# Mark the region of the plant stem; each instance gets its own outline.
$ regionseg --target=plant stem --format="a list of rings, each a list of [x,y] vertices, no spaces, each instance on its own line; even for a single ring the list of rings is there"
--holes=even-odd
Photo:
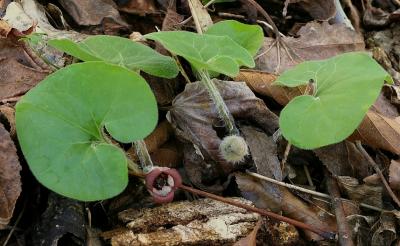
[[[153,163],[148,152],[146,145],[144,141],[145,140],[138,140],[134,142],[135,147],[138,158],[142,167],[143,172],[146,173],[150,172],[153,168]]]
[[[239,135],[239,131],[236,126],[233,117],[230,112],[223,99],[217,88],[212,80],[211,80],[207,71],[201,70],[199,73],[201,80],[206,88],[216,108],[217,112],[219,116],[223,121],[226,128],[230,136],[231,135]]]

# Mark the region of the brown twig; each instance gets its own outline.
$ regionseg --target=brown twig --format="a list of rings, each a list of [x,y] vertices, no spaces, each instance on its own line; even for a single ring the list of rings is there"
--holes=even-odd
[[[259,174],[248,171],[246,171],[247,174],[253,177],[275,184],[291,189],[306,193],[311,195],[323,198],[332,199],[330,198],[332,197],[327,194],[308,189],[298,186],[279,181]],[[380,208],[367,204],[363,203],[359,203],[360,206],[366,208],[376,211],[381,212],[387,211]],[[342,198],[343,201],[351,201],[346,199]]]
[[[393,191],[390,187],[383,174],[380,169],[376,163],[370,156],[362,146],[360,141],[356,141],[356,145],[358,149],[364,156],[367,160],[369,164],[373,167],[375,171],[379,176],[384,186],[395,203],[400,207],[400,202],[396,195],[395,195]]]
[[[338,230],[338,239],[339,245],[344,246],[353,246],[354,244],[352,240],[352,232],[350,229],[345,216],[343,206],[337,181],[326,169],[325,171],[325,175],[327,179],[327,186],[328,190],[331,195],[331,199],[333,208],[335,212]]]
[[[276,214],[272,212],[261,209],[245,204],[239,202],[232,199],[223,197],[210,193],[203,191],[190,187],[183,185],[182,184],[179,188],[183,190],[187,191],[200,196],[205,197],[212,199],[232,205],[238,207],[245,209],[245,210],[257,213],[261,215],[288,223],[305,230],[308,230],[315,233],[324,238],[332,240],[336,238],[336,233],[332,232],[325,231],[319,228],[314,227],[299,221],[283,216]]]

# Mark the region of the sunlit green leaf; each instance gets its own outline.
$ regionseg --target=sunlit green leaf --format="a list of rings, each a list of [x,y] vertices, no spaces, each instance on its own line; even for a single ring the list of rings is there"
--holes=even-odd
[[[392,82],[391,78],[385,70],[372,58],[367,53],[355,52],[353,53],[347,53],[322,61],[308,61],[300,64],[284,73],[278,78],[276,83],[285,86],[294,87],[309,83],[310,79],[314,81],[315,90],[313,95],[305,95],[294,98],[282,111],[280,115],[280,127],[283,135],[289,142],[298,147],[305,149],[312,149],[339,142],[351,135],[361,122],[367,111],[377,98],[384,81]]]
[[[170,78],[177,76],[178,72],[178,68],[174,60],[170,57],[162,55],[150,48],[142,44],[132,41],[128,39],[114,36],[99,35],[89,37],[78,43],[68,39],[58,39],[50,40],[48,44],[71,55],[76,57],[83,61],[103,61],[119,65],[134,70],[141,70],[149,74],[161,77]]]
[[[206,34],[221,36],[227,36],[229,37],[247,50],[253,56],[255,56],[262,45],[264,38],[263,30],[260,26],[256,25],[252,25],[244,24],[234,20],[227,20],[225,21],[221,21],[215,24],[208,28]]]
[[[238,74],[240,66],[254,67],[255,66],[253,58],[248,51],[230,38],[226,36],[219,36],[203,34],[204,35],[183,31],[170,31],[166,32],[156,32],[145,35],[145,37],[159,42],[167,49],[173,53],[183,57],[191,63],[198,70],[203,69],[220,73],[230,76],[235,76]]]
[[[65,196],[85,201],[101,200],[114,196],[121,192],[127,184],[128,180],[127,160],[123,151],[108,140],[107,132],[117,141],[127,143],[144,138],[153,130],[157,122],[158,115],[156,102],[153,93],[144,79],[134,72],[122,67],[102,62],[87,62],[72,65],[62,69],[49,76],[36,87],[29,91],[18,103],[16,107],[16,124],[19,142],[30,168],[37,179],[45,186],[52,190]]]

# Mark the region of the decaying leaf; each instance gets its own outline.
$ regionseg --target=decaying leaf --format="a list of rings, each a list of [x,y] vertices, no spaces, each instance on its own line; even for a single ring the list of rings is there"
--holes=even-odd
[[[156,7],[153,0],[130,0],[126,1],[118,1],[121,2],[126,2],[119,6],[119,10],[126,13],[142,15],[143,16],[147,14],[151,14],[156,12]]]
[[[156,128],[153,132],[144,139],[147,148],[149,153],[153,153],[156,150],[168,140],[172,134],[172,130],[171,125],[166,121],[162,121]],[[134,146],[130,147],[127,152],[131,159],[135,161],[139,160],[137,156],[136,151]]]
[[[383,49],[388,57],[394,69],[395,70],[399,71],[400,66],[399,59],[400,55],[400,51],[398,48],[398,38],[400,34],[400,25],[396,24],[391,27],[383,30],[368,33],[368,46],[372,48],[373,47],[379,47]]]
[[[398,161],[392,160],[389,169],[389,183],[391,188],[396,190],[400,190],[400,162]]]
[[[242,69],[239,74],[235,79],[237,81],[244,81],[249,87],[252,91],[263,95],[271,97],[281,105],[285,105],[292,99],[297,96],[304,94],[306,86],[292,87],[284,87],[273,84],[273,83],[277,78],[277,76],[271,73],[254,70],[250,70]]]
[[[246,236],[253,229],[260,217],[257,213],[248,213],[246,210],[220,202],[209,199],[199,199],[191,202],[187,201],[171,203],[156,208],[136,210],[131,209],[121,212],[119,215],[120,220],[127,224],[129,231],[120,234],[113,237],[111,242],[113,246],[122,245],[180,245],[224,245],[231,244],[239,238]],[[237,200],[243,203],[250,204],[252,203],[241,198],[237,198]]]
[[[400,154],[400,117],[394,118],[387,117],[373,110],[369,110],[361,124],[357,129],[355,133],[349,139],[359,140],[375,148],[381,148],[392,152],[396,154]]]
[[[260,131],[255,128],[248,126],[242,126],[240,128],[247,143],[253,160],[256,168],[256,172],[264,176],[280,181],[282,180],[282,173],[279,160],[277,156],[277,147],[273,139],[266,134]],[[280,203],[282,198],[280,189],[277,185],[269,183],[263,181],[259,181],[263,184],[265,194],[268,196],[272,196],[271,200],[273,200],[278,204]],[[274,207],[269,208],[276,212],[281,210],[280,206]]]
[[[21,187],[20,172],[21,168],[18,160],[17,151],[14,144],[4,126],[0,122],[0,230],[5,228],[9,222],[12,217],[15,205],[18,198],[21,192]]]
[[[9,124],[10,128],[10,135],[13,139],[16,135],[16,131],[15,118],[15,109],[11,107],[9,107],[5,105],[0,105],[0,122],[2,122],[2,117],[5,117],[7,123]]]
[[[245,237],[236,242],[233,246],[256,246],[257,240],[257,234],[262,224],[262,220],[259,220],[256,224],[256,225],[252,231]]]
[[[83,242],[85,239],[86,234],[85,221],[85,216],[83,203],[79,202],[78,201],[60,196],[54,193],[50,193],[48,201],[48,205],[39,222],[34,228],[33,237],[33,245],[43,245],[55,246],[59,245],[59,240],[66,235],[73,237]]]
[[[289,4],[297,3],[312,16],[315,20],[324,21],[331,19],[335,14],[336,12],[336,8],[334,2],[336,0],[286,0],[285,3],[285,7],[283,11],[284,12],[284,16],[286,15],[286,11]]]
[[[98,3],[98,1],[88,0],[79,1],[75,0],[59,0],[60,3],[64,9],[65,9],[78,25],[85,26],[95,26],[105,24],[109,21],[113,22],[113,24],[126,28],[128,27],[128,24],[124,22],[118,12],[116,4],[111,0],[102,0],[101,4]]]
[[[355,178],[347,176],[339,176],[337,177],[339,185],[343,190],[346,195],[352,200],[362,203],[368,204],[380,208],[384,207],[383,206],[382,196],[383,188],[382,186],[373,186],[365,184],[359,184],[359,181]]]
[[[373,228],[374,233],[373,233],[371,242],[371,246],[377,246],[392,245],[392,244],[397,238],[396,222],[396,218],[394,214],[391,212],[383,212],[379,220],[375,225]]]
[[[368,217],[360,215],[351,215],[346,217],[347,220],[349,225],[352,229],[353,242],[357,245],[369,245],[371,241],[372,236],[371,233],[371,224],[373,224],[374,220],[372,217]]]
[[[172,125],[180,136],[186,140],[194,144],[201,152],[205,160],[211,159],[219,163],[227,174],[233,169],[233,165],[223,160],[219,152],[219,147],[221,140],[218,136],[216,130],[212,127],[222,127],[216,110],[211,100],[205,87],[201,82],[186,84],[185,90],[174,99],[172,106],[167,116]],[[268,109],[263,101],[255,96],[253,92],[243,83],[236,83],[229,81],[223,81],[213,80],[216,86],[220,92],[228,108],[235,119],[243,118],[253,122],[271,136],[278,127],[278,119],[276,115]]]
[[[331,145],[321,148],[313,150],[315,153],[322,162],[334,176],[348,176],[355,177],[361,180],[371,174],[372,174],[371,169],[364,157],[359,151],[356,147],[355,144],[348,141],[344,141],[337,144]]]
[[[236,173],[235,175],[238,185],[244,196],[253,201],[256,206],[264,209],[277,207],[281,207],[282,212],[288,217],[295,219],[322,229],[328,231],[336,231],[336,223],[334,217],[329,214],[325,210],[313,205],[308,205],[298,198],[285,188],[280,188],[282,196],[282,201],[273,200],[275,198],[266,192],[263,184],[257,179],[245,174]],[[309,239],[318,240],[322,239],[317,235],[308,231],[303,231]]]
[[[292,58],[290,58],[285,50],[280,50],[278,59],[278,54],[276,46],[271,47],[275,40],[271,38],[266,38],[263,46],[260,51],[261,55],[256,61],[256,69],[266,72],[279,74],[286,70],[303,61],[325,59],[345,52],[356,51],[360,51],[364,50],[364,38],[344,25],[345,24],[338,24],[330,25],[326,22],[320,23],[314,22],[310,22],[300,29],[297,34],[299,38],[288,37],[282,38],[292,50]],[[265,53],[268,49],[270,52]],[[278,67],[279,71],[275,71]]]
[[[2,78],[0,81],[0,100],[19,95],[25,93],[48,75],[48,72],[41,70],[30,58],[19,44],[9,39],[0,39],[0,78]]]

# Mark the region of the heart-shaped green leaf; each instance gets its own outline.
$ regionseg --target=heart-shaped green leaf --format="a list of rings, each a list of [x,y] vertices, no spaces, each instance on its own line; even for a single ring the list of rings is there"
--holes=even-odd
[[[252,25],[244,24],[240,22],[233,20],[227,20],[225,21],[221,21],[215,24],[208,28],[206,34],[212,35],[223,36],[227,36],[236,42],[244,48],[253,56],[255,56],[262,45],[264,38],[263,30],[260,26],[256,25]]]
[[[89,37],[78,43],[68,39],[55,39],[48,42],[49,45],[78,58],[83,61],[103,61],[122,66],[137,71],[141,70],[149,74],[161,77],[172,78],[176,77],[178,73],[178,68],[174,60],[170,57],[162,55],[150,48],[142,44],[132,41],[128,39],[115,36],[99,35]]]
[[[45,186],[52,190],[65,196],[85,201],[101,200],[114,196],[121,192],[128,183],[127,160],[123,151],[111,143],[107,137],[104,128],[115,140],[126,143],[142,139],[152,131],[156,124],[158,115],[156,102],[153,93],[144,79],[136,73],[122,67],[102,62],[87,62],[72,65],[62,69],[49,76],[36,87],[28,92],[18,103],[16,107],[16,125],[20,144],[24,155],[35,177]]]
[[[392,82],[391,78],[385,70],[372,58],[367,53],[355,52],[353,53],[347,53],[322,61],[309,61],[299,64],[294,68],[285,72],[277,79],[276,84],[292,87],[307,84],[312,78],[315,89],[313,95],[305,95],[294,98],[282,111],[280,117],[280,127],[283,135],[291,144],[304,149],[313,149],[342,141],[346,138],[358,127],[370,106],[372,105],[378,96],[384,81]]]
[[[240,66],[254,67],[255,65],[253,58],[248,51],[230,38],[226,36],[219,36],[204,34],[202,35],[190,32],[182,31],[168,31],[166,32],[156,32],[145,35],[145,37],[159,42],[167,49],[173,53],[183,57],[191,63],[198,70],[204,69],[210,71],[212,71],[234,77],[238,74]]]

